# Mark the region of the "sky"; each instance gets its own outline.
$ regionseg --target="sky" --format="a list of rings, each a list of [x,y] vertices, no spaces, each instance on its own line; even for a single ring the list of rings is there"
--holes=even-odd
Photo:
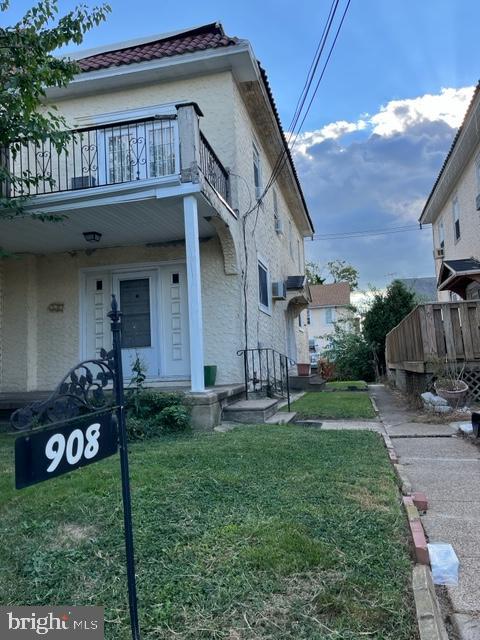
[[[474,0],[353,0],[320,88],[294,148],[295,162],[319,240],[306,240],[306,256],[324,266],[330,259],[344,259],[359,269],[361,286],[383,287],[394,277],[434,276],[430,227],[397,233],[398,227],[415,225],[465,111],[480,73],[478,50],[478,25],[480,21],[480,2]],[[256,55],[266,69],[284,127],[287,131],[332,0],[244,0],[240,3],[211,0],[196,1],[110,0],[112,11],[106,22],[85,36],[84,48],[175,30],[213,21],[222,21],[227,34],[250,39]],[[32,5],[32,0],[11,0],[11,9],[0,17],[0,25],[10,24]],[[384,235],[332,239],[325,236],[382,229],[395,232]],[[65,12],[77,3],[59,0],[60,11]]]

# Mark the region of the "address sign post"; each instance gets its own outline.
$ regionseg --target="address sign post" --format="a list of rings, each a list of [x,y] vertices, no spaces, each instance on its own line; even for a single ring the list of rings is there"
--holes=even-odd
[[[111,321],[113,347],[111,351],[101,350],[100,358],[83,361],[70,370],[47,400],[33,403],[12,413],[11,424],[16,430],[26,432],[15,440],[15,474],[16,488],[20,489],[63,474],[113,455],[119,450],[120,458],[129,604],[132,640],[140,640],[136,588],[126,425],[121,348],[121,316],[115,296],[112,296],[111,311],[107,314]]]

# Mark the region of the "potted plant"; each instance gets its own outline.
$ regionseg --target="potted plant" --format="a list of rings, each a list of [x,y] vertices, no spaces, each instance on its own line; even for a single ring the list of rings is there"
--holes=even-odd
[[[434,383],[434,387],[437,395],[445,399],[451,407],[456,408],[463,407],[465,404],[469,388],[467,384],[463,379],[465,365],[459,368],[456,361],[450,361],[446,358],[441,369],[435,372],[436,379]]]
[[[309,376],[310,374],[310,363],[297,363],[297,368],[298,376]]]

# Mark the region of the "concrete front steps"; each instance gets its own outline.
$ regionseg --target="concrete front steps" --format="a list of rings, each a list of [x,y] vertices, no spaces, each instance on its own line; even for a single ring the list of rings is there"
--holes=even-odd
[[[286,412],[278,411],[279,404],[281,400],[273,398],[254,398],[256,399],[241,400],[228,405],[223,408],[222,416],[222,420],[228,422],[236,422],[246,424],[261,424],[265,423],[272,424],[285,424],[292,421],[297,414],[294,412]]]
[[[289,378],[290,389],[297,391],[305,391],[312,392],[323,391],[325,387],[326,382],[320,375],[316,374],[311,374],[307,376],[296,376],[290,375]]]

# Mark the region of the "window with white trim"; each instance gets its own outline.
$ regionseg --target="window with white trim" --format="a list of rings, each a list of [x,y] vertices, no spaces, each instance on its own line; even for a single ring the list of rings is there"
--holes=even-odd
[[[335,308],[333,307],[327,307],[325,310],[325,320],[326,324],[333,324],[335,321]]]
[[[253,168],[254,176],[255,196],[257,200],[261,197],[262,193],[262,180],[261,169],[260,156],[259,151],[254,142],[253,144]]]
[[[442,219],[439,224],[438,228],[439,248],[443,249],[445,245],[445,232],[444,223]]]
[[[270,313],[271,309],[270,280],[270,276],[269,272],[268,267],[262,260],[258,259],[258,272],[259,294],[259,305],[260,309],[267,313]]]
[[[298,317],[298,320],[299,328],[303,328],[302,314],[300,313]]]
[[[310,325],[311,323],[311,310],[309,309],[307,309],[307,325]]]
[[[460,239],[461,235],[460,224],[460,213],[459,209],[458,196],[454,196],[452,203],[452,209],[454,228],[454,236],[456,243]]]
[[[289,250],[290,256],[292,260],[294,259],[293,240],[293,228],[291,220],[289,220]]]
[[[476,158],[475,164],[475,168],[477,184],[477,193],[480,193],[480,154],[478,154]]]

